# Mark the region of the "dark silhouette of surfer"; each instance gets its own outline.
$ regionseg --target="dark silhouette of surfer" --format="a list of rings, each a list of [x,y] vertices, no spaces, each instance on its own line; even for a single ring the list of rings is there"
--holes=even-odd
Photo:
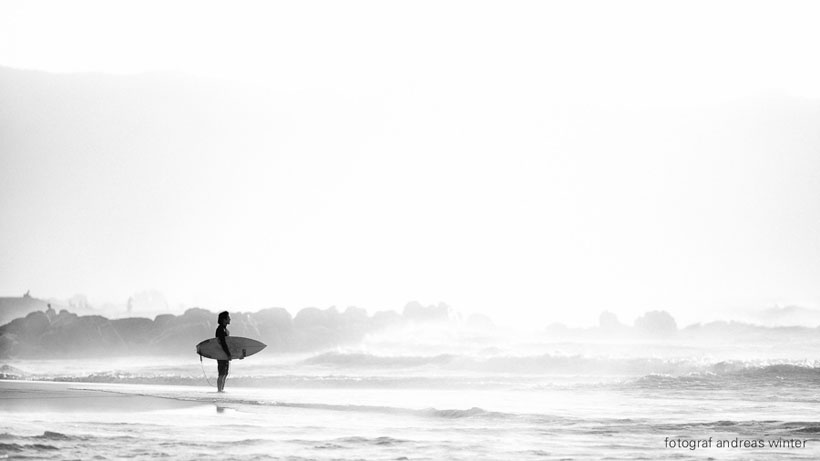
[[[224,392],[224,387],[229,371],[229,363],[231,355],[227,344],[226,337],[230,335],[227,327],[230,323],[231,319],[229,313],[226,311],[222,311],[218,316],[218,326],[215,333],[215,336],[228,357],[228,360],[217,360],[218,368],[218,377],[217,382],[218,392]]]

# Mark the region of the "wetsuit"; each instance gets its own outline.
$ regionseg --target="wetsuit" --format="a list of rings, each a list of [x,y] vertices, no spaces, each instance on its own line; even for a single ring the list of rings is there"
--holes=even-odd
[[[225,338],[229,336],[229,332],[225,325],[220,324],[217,328],[215,333],[215,337],[219,339],[219,342],[223,349],[230,358],[230,353]],[[228,374],[230,360],[217,360],[218,368],[218,373],[220,376],[224,376]]]

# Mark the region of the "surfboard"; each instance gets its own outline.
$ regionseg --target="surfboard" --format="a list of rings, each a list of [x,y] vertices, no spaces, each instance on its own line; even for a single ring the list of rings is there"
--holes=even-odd
[[[229,349],[231,353],[230,359],[237,359],[255,354],[264,349],[266,345],[258,341],[243,337],[233,336],[229,336],[225,338]],[[218,360],[229,360],[217,338],[212,338],[201,342],[196,347],[197,354],[207,358]]]

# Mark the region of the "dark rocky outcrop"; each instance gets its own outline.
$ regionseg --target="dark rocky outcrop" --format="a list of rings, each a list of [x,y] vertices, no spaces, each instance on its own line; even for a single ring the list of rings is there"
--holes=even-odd
[[[109,319],[99,315],[81,316],[62,309],[59,313],[50,308],[44,311],[36,311],[0,327],[0,358],[53,358],[87,356],[144,355],[176,355],[193,354],[195,345],[200,341],[213,337],[217,324],[217,313],[199,308],[192,308],[179,315],[162,314],[153,319],[137,318]],[[282,352],[310,351],[357,343],[369,333],[410,321],[416,322],[422,318],[426,321],[446,320],[449,310],[441,307],[424,307],[415,303],[404,316],[387,310],[370,317],[364,309],[349,307],[340,313],[335,307],[325,309],[311,308],[301,309],[294,318],[284,308],[270,308],[253,313],[231,312],[232,322],[229,328],[232,335],[256,338],[267,344],[270,350]]]
[[[23,297],[0,297],[0,325],[5,324],[15,319],[25,316],[30,313],[36,311],[44,311],[47,307],[48,301],[35,298],[26,293]]]

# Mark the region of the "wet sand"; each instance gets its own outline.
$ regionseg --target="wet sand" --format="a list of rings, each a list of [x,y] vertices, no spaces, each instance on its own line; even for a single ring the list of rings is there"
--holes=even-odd
[[[183,408],[201,405],[197,403],[149,396],[118,393],[114,390],[116,386],[102,384],[4,380],[0,380],[0,412],[126,412],[149,411]]]

